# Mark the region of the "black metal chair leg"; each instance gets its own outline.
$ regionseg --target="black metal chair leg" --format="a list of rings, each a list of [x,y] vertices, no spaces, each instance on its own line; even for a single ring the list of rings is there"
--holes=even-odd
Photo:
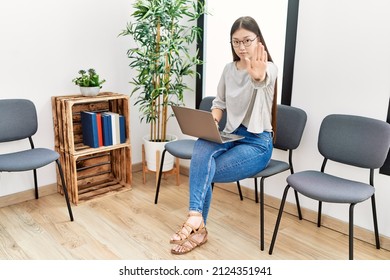
[[[374,228],[375,238],[376,244],[376,248],[379,249],[380,249],[380,242],[379,235],[378,224],[376,210],[375,195],[372,195],[371,200],[373,216]]]
[[[297,209],[299,220],[302,220],[303,219],[301,209],[299,200],[298,193],[295,189],[294,191],[295,197]]]
[[[254,178],[255,193],[255,202],[257,203],[259,202],[258,195],[258,185],[257,178]]]
[[[272,254],[276,239],[278,230],[283,212],[283,211],[287,196],[290,185],[287,185],[284,191],[278,215],[273,234],[272,240],[270,245],[269,252],[270,256]]]
[[[237,186],[240,198],[241,202],[243,199],[242,191],[241,188],[240,183],[241,182],[237,181]]]
[[[33,171],[34,180],[35,194],[35,198],[37,199],[39,198],[38,187],[37,172],[37,171],[35,168]]]
[[[59,172],[61,179],[63,190],[67,206],[71,222],[72,221],[74,221],[74,219],[70,203],[67,188],[65,181],[63,172],[62,167],[58,159],[56,161]]]
[[[157,204],[158,202],[158,198],[160,187],[162,175],[163,166],[164,162],[165,154],[167,150],[165,148],[162,154],[160,165],[159,172],[158,180],[156,188],[155,199],[154,203]]]
[[[317,227],[321,227],[321,221],[322,207],[322,203],[320,200],[318,203],[318,212],[317,223]]]
[[[354,203],[350,205],[349,212],[349,260],[353,260],[353,241],[354,231],[353,233],[354,227],[354,216],[353,212],[355,204]]]
[[[264,189],[263,178],[261,179],[260,188],[260,247],[261,251],[264,251]],[[257,192],[256,193],[257,195]]]

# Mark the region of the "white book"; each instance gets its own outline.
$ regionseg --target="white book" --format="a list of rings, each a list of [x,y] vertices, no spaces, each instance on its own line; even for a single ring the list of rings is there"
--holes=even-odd
[[[105,114],[107,114],[111,116],[112,132],[112,139],[113,145],[120,144],[120,130],[119,115],[118,113],[110,112],[105,112]]]

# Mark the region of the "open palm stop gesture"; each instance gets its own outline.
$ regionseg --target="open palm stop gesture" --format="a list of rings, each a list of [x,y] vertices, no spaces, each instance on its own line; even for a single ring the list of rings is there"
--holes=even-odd
[[[256,51],[255,49],[254,54],[251,58],[249,57],[245,57],[246,67],[247,71],[252,78],[257,81],[262,81],[265,79],[266,75],[268,57],[263,44],[260,41],[256,46]]]

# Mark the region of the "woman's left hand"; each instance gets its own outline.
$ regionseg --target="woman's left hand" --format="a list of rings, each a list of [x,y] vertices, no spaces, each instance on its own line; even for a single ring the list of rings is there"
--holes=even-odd
[[[251,59],[248,57],[245,58],[246,64],[246,68],[249,74],[254,80],[258,81],[262,81],[265,79],[267,66],[268,57],[264,47],[262,43],[260,42],[259,41],[254,52],[254,54]]]

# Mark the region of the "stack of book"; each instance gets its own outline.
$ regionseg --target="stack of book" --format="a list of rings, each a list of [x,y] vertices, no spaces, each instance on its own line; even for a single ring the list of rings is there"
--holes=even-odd
[[[83,144],[89,146],[93,148],[97,148],[103,146],[107,146],[125,143],[126,139],[125,124],[125,117],[117,113],[111,112],[99,112],[81,111],[81,120],[83,139]]]

